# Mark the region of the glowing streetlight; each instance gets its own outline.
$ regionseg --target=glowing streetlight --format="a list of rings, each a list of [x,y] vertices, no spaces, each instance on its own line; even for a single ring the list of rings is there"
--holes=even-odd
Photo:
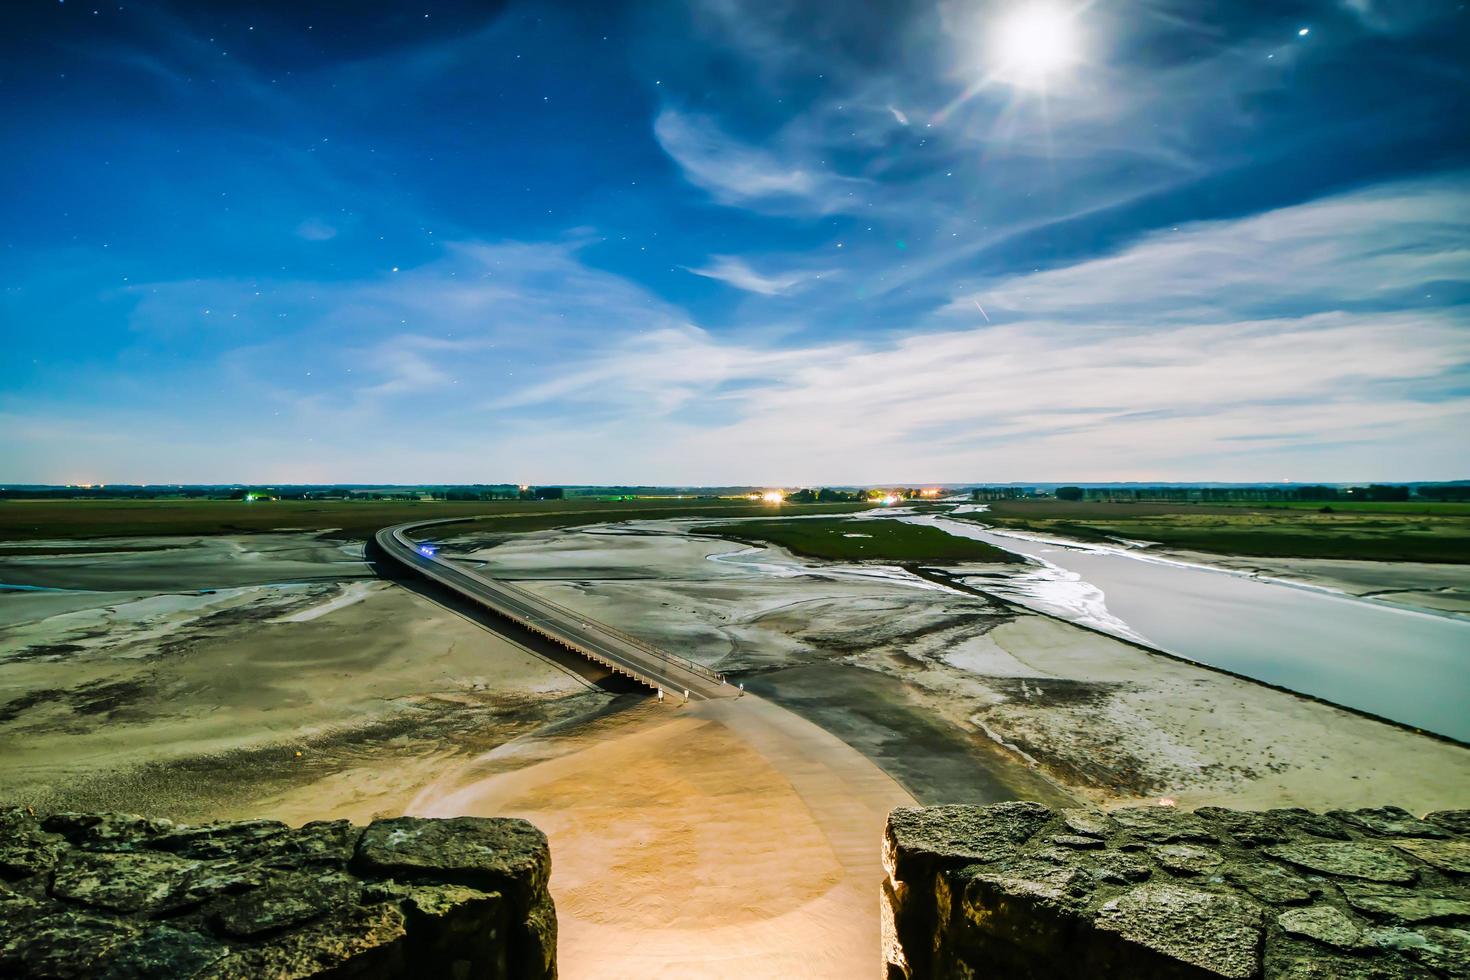
[[[764,492],[760,498],[765,502],[771,504],[781,504],[784,500],[784,491],[773,490]]]

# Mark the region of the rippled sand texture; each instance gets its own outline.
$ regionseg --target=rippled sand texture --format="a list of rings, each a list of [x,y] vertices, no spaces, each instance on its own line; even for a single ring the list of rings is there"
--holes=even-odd
[[[750,696],[738,701],[641,707],[630,716],[537,748],[519,749],[547,756],[524,768],[494,773],[505,758],[481,759],[422,794],[411,810],[419,815],[508,814],[528,818],[549,833],[553,856],[552,891],[558,906],[560,972],[570,980],[581,978],[687,977],[736,978],[787,976],[843,978],[870,975],[877,960],[881,830],[889,808],[914,802],[898,785],[840,740],[771,704]]]

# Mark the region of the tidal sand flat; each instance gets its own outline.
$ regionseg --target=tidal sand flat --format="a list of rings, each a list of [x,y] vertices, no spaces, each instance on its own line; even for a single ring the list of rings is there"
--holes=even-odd
[[[444,759],[483,749],[557,718],[593,709],[611,698],[577,669],[517,645],[440,602],[395,584],[371,578],[361,559],[341,565],[342,543],[301,535],[262,535],[220,539],[159,539],[137,552],[98,551],[48,573],[47,582],[85,583],[90,591],[11,591],[0,597],[0,797],[52,809],[119,809],[185,819],[275,813],[294,791],[312,786],[300,819],[398,812]],[[183,591],[191,581],[214,583],[214,589]],[[330,579],[300,581],[311,570]],[[180,591],[147,591],[145,583]]]
[[[1325,704],[1172,659],[985,596],[951,590],[894,565],[807,560],[776,547],[727,544],[694,535],[688,522],[633,522],[617,526],[465,542],[487,569],[686,656],[696,657],[849,740],[926,803],[996,795],[1042,795],[1037,789],[1109,805],[1171,798],[1182,804],[1350,806],[1388,798],[1422,809],[1455,805],[1470,793],[1470,750]],[[951,778],[956,757],[977,753],[987,757],[962,784]],[[903,739],[921,731],[926,751],[903,750]],[[998,574],[992,565],[970,571]]]
[[[302,534],[133,542],[133,550],[78,551],[48,591],[6,592],[0,605],[0,796],[53,809],[116,809],[189,819],[268,816],[292,822],[391,815],[508,814],[529,817],[551,836],[564,977],[850,975],[867,973],[878,942],[879,841],[885,813],[896,804],[1034,799],[1050,802],[1353,806],[1389,799],[1421,811],[1455,805],[1470,794],[1470,752],[1348,712],[1170,659],[908,567],[877,560],[824,561],[695,532],[697,522],[656,520],[512,534],[463,529],[443,543],[463,560],[723,672],[749,692],[742,700],[688,705],[673,691],[663,705],[411,581],[379,580],[339,542]],[[947,566],[959,579],[1028,574],[1024,565]],[[192,560],[170,563],[171,546]]]
[[[1440,612],[1451,613],[1470,618],[1470,565],[1438,563],[1296,558],[1267,559],[1244,556],[1229,556],[1170,550],[1169,555],[1190,562],[1211,565],[1245,573],[1259,578],[1285,581],[1334,590],[1350,595]]]
[[[558,907],[560,973],[569,978],[707,977],[739,979],[764,976],[849,977],[869,974],[880,941],[875,892],[883,874],[876,840],[891,807],[912,804],[912,797],[861,754],[815,725],[752,695],[736,701],[645,704],[595,723],[527,739],[449,772],[411,805],[414,815],[503,814],[526,817],[546,831],[553,849],[552,891]]]

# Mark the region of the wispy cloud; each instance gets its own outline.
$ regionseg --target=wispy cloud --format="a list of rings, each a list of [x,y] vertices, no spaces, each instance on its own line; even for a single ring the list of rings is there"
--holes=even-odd
[[[821,213],[855,210],[862,205],[863,180],[837,175],[813,160],[790,161],[771,151],[742,143],[721,130],[716,122],[707,117],[665,107],[654,121],[654,133],[660,145],[679,166],[688,180],[722,203],[760,207],[782,207]]]
[[[991,310],[1031,316],[1077,313],[1115,318],[1132,314],[1218,319],[1252,311],[1353,306],[1377,303],[1433,303],[1435,289],[1470,286],[1470,238],[1459,216],[1470,212],[1470,174],[1374,188],[1231,221],[1204,222],[1155,232],[1124,252],[1053,270],[1012,278],[977,293],[963,292],[947,310],[969,316],[976,298]]]
[[[329,240],[337,235],[337,229],[318,218],[308,218],[300,223],[296,229],[296,234],[301,238],[308,241],[324,241]]]
[[[824,273],[813,271],[797,271],[771,275],[762,274],[751,267],[749,263],[737,256],[715,255],[710,257],[710,264],[700,267],[685,267],[690,273],[724,282],[736,288],[766,296],[774,296],[791,292],[804,284],[823,277]]]

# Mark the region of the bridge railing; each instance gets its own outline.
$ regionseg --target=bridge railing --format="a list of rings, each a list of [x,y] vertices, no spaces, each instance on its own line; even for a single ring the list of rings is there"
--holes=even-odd
[[[717,682],[724,680],[719,673],[705,665],[673,653],[554,601],[540,596],[500,579],[493,579],[497,586],[516,593],[532,601],[546,606],[579,622],[595,624],[597,628],[628,644],[692,672]]]
[[[516,595],[526,601],[544,606],[576,622],[594,624],[597,628],[621,641],[663,661],[718,683],[723,683],[723,676],[708,666],[670,652],[580,612],[526,590],[501,579],[486,576],[488,580],[496,587]],[[414,544],[407,536],[406,531],[413,527],[419,527],[428,524],[458,523],[460,520],[450,519],[403,526],[392,529],[393,535],[400,545],[409,550],[415,550]],[[445,561],[437,555],[426,555],[430,563],[439,564]]]

